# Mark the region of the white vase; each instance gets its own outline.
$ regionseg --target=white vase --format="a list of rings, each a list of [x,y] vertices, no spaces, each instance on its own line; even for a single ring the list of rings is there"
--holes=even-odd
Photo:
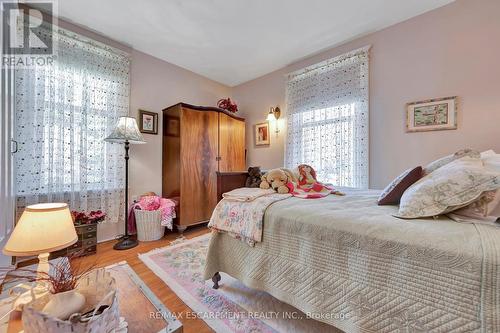
[[[80,312],[83,308],[85,304],[85,296],[74,290],[63,292],[52,295],[48,303],[44,307],[42,311],[43,312],[51,316],[56,317],[62,320],[67,320],[72,313]]]

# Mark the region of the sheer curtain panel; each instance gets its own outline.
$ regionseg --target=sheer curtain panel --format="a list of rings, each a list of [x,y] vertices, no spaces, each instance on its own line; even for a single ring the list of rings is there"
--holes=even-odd
[[[107,221],[116,222],[123,219],[124,187],[124,171],[123,146],[104,143],[104,138],[111,132],[120,116],[127,116],[129,107],[129,56],[124,52],[66,30],[58,29],[57,38],[57,58],[53,65],[15,70],[15,102],[16,118],[15,133],[19,151],[15,156],[15,174],[18,216],[26,205],[41,202],[67,202],[72,210],[90,211],[101,210],[107,214]]]
[[[0,69],[0,92],[1,96],[0,117],[0,248],[3,248],[13,228],[14,224],[15,201],[13,175],[13,153],[16,149],[16,144],[13,140],[13,111],[14,107],[13,100],[13,70],[3,65]],[[4,255],[0,252],[0,267],[6,267],[10,265],[10,257]],[[4,272],[0,272],[0,279],[4,277]]]
[[[369,109],[368,105],[369,73],[369,47],[365,47],[312,66],[288,75],[286,87],[287,113],[288,120],[285,159],[285,165],[291,169],[302,163],[311,165],[316,169],[319,180],[341,186],[368,188],[369,162]]]

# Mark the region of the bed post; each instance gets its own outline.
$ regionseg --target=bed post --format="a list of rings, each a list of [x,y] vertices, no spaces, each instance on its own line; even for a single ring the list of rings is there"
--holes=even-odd
[[[213,275],[212,280],[214,284],[213,287],[213,289],[217,289],[219,288],[219,284],[218,284],[221,279],[221,276],[219,272],[217,272]]]

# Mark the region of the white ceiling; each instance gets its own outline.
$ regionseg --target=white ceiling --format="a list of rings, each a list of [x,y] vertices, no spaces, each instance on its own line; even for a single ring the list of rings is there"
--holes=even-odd
[[[230,86],[234,86],[288,65],[298,60],[346,41],[381,29],[454,1],[450,0],[59,0],[59,17],[131,46],[136,49]]]

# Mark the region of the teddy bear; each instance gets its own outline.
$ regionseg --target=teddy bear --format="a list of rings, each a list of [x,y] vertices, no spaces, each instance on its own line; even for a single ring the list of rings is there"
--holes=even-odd
[[[283,194],[289,193],[289,187],[286,185],[291,182],[297,183],[297,179],[293,173],[289,170],[284,168],[280,168],[276,169],[269,170],[266,174],[264,174],[261,179],[262,181],[260,185],[260,189],[267,189],[271,188],[278,192],[278,193]]]
[[[245,183],[245,187],[255,188],[259,188],[261,181],[262,174],[261,170],[259,166],[254,166],[256,167],[249,167],[248,170],[248,175]]]

